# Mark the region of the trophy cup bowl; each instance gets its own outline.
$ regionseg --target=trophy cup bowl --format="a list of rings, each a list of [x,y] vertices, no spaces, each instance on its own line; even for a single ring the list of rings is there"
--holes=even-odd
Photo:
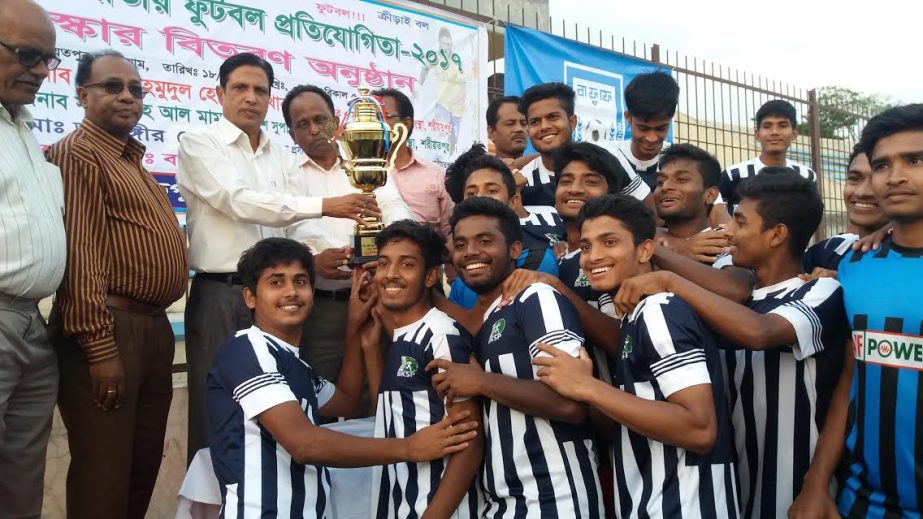
[[[390,128],[386,123],[385,110],[377,98],[369,95],[369,89],[361,86],[358,90],[359,95],[350,101],[337,135],[339,153],[351,185],[361,190],[362,194],[374,199],[374,190],[387,182],[388,171],[393,167],[397,152],[406,141],[408,134],[407,128],[401,122]],[[365,264],[378,258],[378,250],[375,243],[377,234],[385,227],[379,217],[367,216],[360,214],[365,223],[356,224],[352,243],[354,254],[353,265]]]

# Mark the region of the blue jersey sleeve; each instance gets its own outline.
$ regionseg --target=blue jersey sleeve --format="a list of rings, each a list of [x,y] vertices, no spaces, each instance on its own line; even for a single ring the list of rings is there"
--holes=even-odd
[[[538,356],[537,344],[542,343],[552,345],[576,357],[584,341],[584,334],[575,309],[570,301],[547,284],[536,283],[524,290],[518,298],[517,311],[517,319],[520,324],[532,357]]]
[[[233,398],[241,407],[247,420],[253,419],[265,410],[288,401],[297,401],[280,371],[276,358],[270,353],[266,338],[257,330],[252,329],[246,333],[235,338],[221,349],[217,355],[212,369],[214,374],[232,393]]]

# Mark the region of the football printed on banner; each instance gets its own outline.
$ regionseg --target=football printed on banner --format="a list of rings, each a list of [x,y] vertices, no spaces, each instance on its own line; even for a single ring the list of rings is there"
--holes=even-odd
[[[287,91],[300,84],[318,85],[332,98],[338,119],[359,86],[399,89],[413,101],[415,123],[407,145],[419,156],[446,166],[474,142],[487,140],[481,119],[487,105],[487,81],[476,72],[485,69],[487,58],[486,30],[473,20],[438,9],[399,0],[355,0],[284,2],[243,0],[37,0],[49,13],[57,33],[57,55],[64,61],[48,76],[30,109],[34,117],[33,131],[42,147],[53,144],[78,127],[84,115],[75,98],[77,60],[85,53],[115,49],[136,65],[148,95],[144,99],[143,116],[132,133],[146,148],[143,164],[166,190],[176,212],[186,209],[175,182],[179,136],[191,128],[214,123],[223,117],[218,95],[218,68],[225,59],[243,52],[254,53],[272,64],[275,76],[263,129],[267,136],[292,152],[293,159],[301,150],[292,142],[281,109]]]
[[[507,26],[505,38],[505,63],[504,78],[506,95],[520,95],[530,86],[545,82],[564,82],[575,90],[575,111],[577,123],[573,136],[575,141],[591,142],[612,150],[622,141],[630,138],[630,129],[625,120],[624,88],[638,75],[659,69],[647,62],[588,45],[534,30]]]

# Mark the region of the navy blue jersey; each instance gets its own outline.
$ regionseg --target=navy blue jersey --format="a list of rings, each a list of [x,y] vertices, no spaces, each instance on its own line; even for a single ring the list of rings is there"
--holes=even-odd
[[[923,305],[919,297],[923,292],[923,249],[910,249],[901,247],[887,237],[878,251],[851,252],[841,261],[838,273],[844,289],[846,310],[853,329],[853,350],[855,357],[855,368],[851,385],[846,439],[848,474],[839,499],[839,511],[847,517],[890,517],[919,518],[923,502],[923,376]]]
[[[221,487],[223,505],[221,511],[221,518],[253,517],[294,518],[325,518],[330,481],[328,470],[321,465],[304,465],[297,463],[255,417],[276,405],[291,401],[299,403],[310,423],[317,423],[319,409],[334,395],[334,385],[315,374],[312,368],[299,358],[296,348],[254,326],[241,332],[218,350],[208,377],[209,446],[216,475]]]
[[[432,386],[432,373],[424,369],[429,362],[435,359],[444,359],[459,363],[468,363],[473,350],[473,340],[470,334],[444,313],[434,307],[418,321],[394,330],[392,341],[385,355],[376,413],[375,438],[405,438],[426,427],[437,423],[446,416],[446,406]],[[372,518],[415,518],[421,516],[436,492],[448,459],[440,459],[428,462],[395,464],[373,468],[372,501]],[[474,484],[468,496],[462,501],[457,512],[457,518],[478,516],[478,495]]]
[[[523,236],[523,250],[516,262],[516,268],[545,272],[554,276],[558,276],[558,264],[553,249],[554,245],[561,241],[565,235],[564,224],[554,208],[550,206],[530,206],[525,209],[530,212],[529,216],[519,219]],[[466,309],[472,308],[477,303],[477,294],[469,288],[459,276],[452,282],[450,289],[449,300]]]
[[[733,215],[735,208],[739,204],[741,199],[737,192],[737,189],[741,182],[749,178],[756,176],[765,166],[758,157],[736,164],[732,165],[722,172],[719,184],[719,190],[721,197],[725,202],[729,213]],[[817,177],[815,173],[811,168],[790,160],[786,160],[786,167],[792,168],[796,172],[805,178],[817,182]]]
[[[742,516],[765,519],[785,516],[789,507],[801,489],[803,477],[811,462],[818,435],[823,426],[832,393],[842,368],[843,351],[848,335],[840,284],[833,278],[821,278],[806,283],[797,277],[754,290],[747,305],[757,313],[778,315],[790,322],[798,340],[792,344],[758,351],[734,344],[726,344],[725,361],[737,455]]]
[[[673,394],[696,385],[711,384],[717,420],[717,438],[710,453],[702,455],[643,436],[622,425],[616,428],[613,443],[613,457],[616,509],[618,517],[682,518],[687,517],[708,517],[737,518],[738,514],[734,466],[734,446],[721,372],[721,364],[714,337],[689,305],[671,293],[663,292],[646,297],[622,323],[621,332],[623,343],[613,374],[613,385],[628,393],[649,400],[665,402]]]
[[[845,233],[829,238],[815,244],[808,248],[804,254],[802,259],[805,272],[810,273],[817,267],[823,268],[829,270],[837,270],[841,259],[851,250],[851,246],[859,239],[859,236],[853,233]]]
[[[551,518],[597,518],[602,516],[602,501],[597,471],[598,461],[589,424],[571,425],[528,414],[487,399],[484,404],[485,459],[482,482],[485,491],[486,507],[483,517],[495,519],[536,517]],[[499,308],[500,298],[485,314],[485,319],[475,339],[475,354],[484,370],[510,377],[539,382],[532,359],[541,352],[536,349],[539,343],[551,344],[576,357],[583,342],[582,330],[574,308],[568,300],[548,285],[537,283],[526,288],[507,306]]]

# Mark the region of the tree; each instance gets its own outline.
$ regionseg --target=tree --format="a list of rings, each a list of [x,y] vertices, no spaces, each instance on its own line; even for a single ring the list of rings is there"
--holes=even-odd
[[[820,132],[822,138],[840,139],[845,138],[856,140],[861,129],[860,124],[867,118],[895,105],[893,101],[887,97],[875,94],[863,94],[847,88],[838,86],[828,86],[817,89],[817,98],[819,106]],[[799,133],[810,136],[810,125],[807,121],[799,125]]]

